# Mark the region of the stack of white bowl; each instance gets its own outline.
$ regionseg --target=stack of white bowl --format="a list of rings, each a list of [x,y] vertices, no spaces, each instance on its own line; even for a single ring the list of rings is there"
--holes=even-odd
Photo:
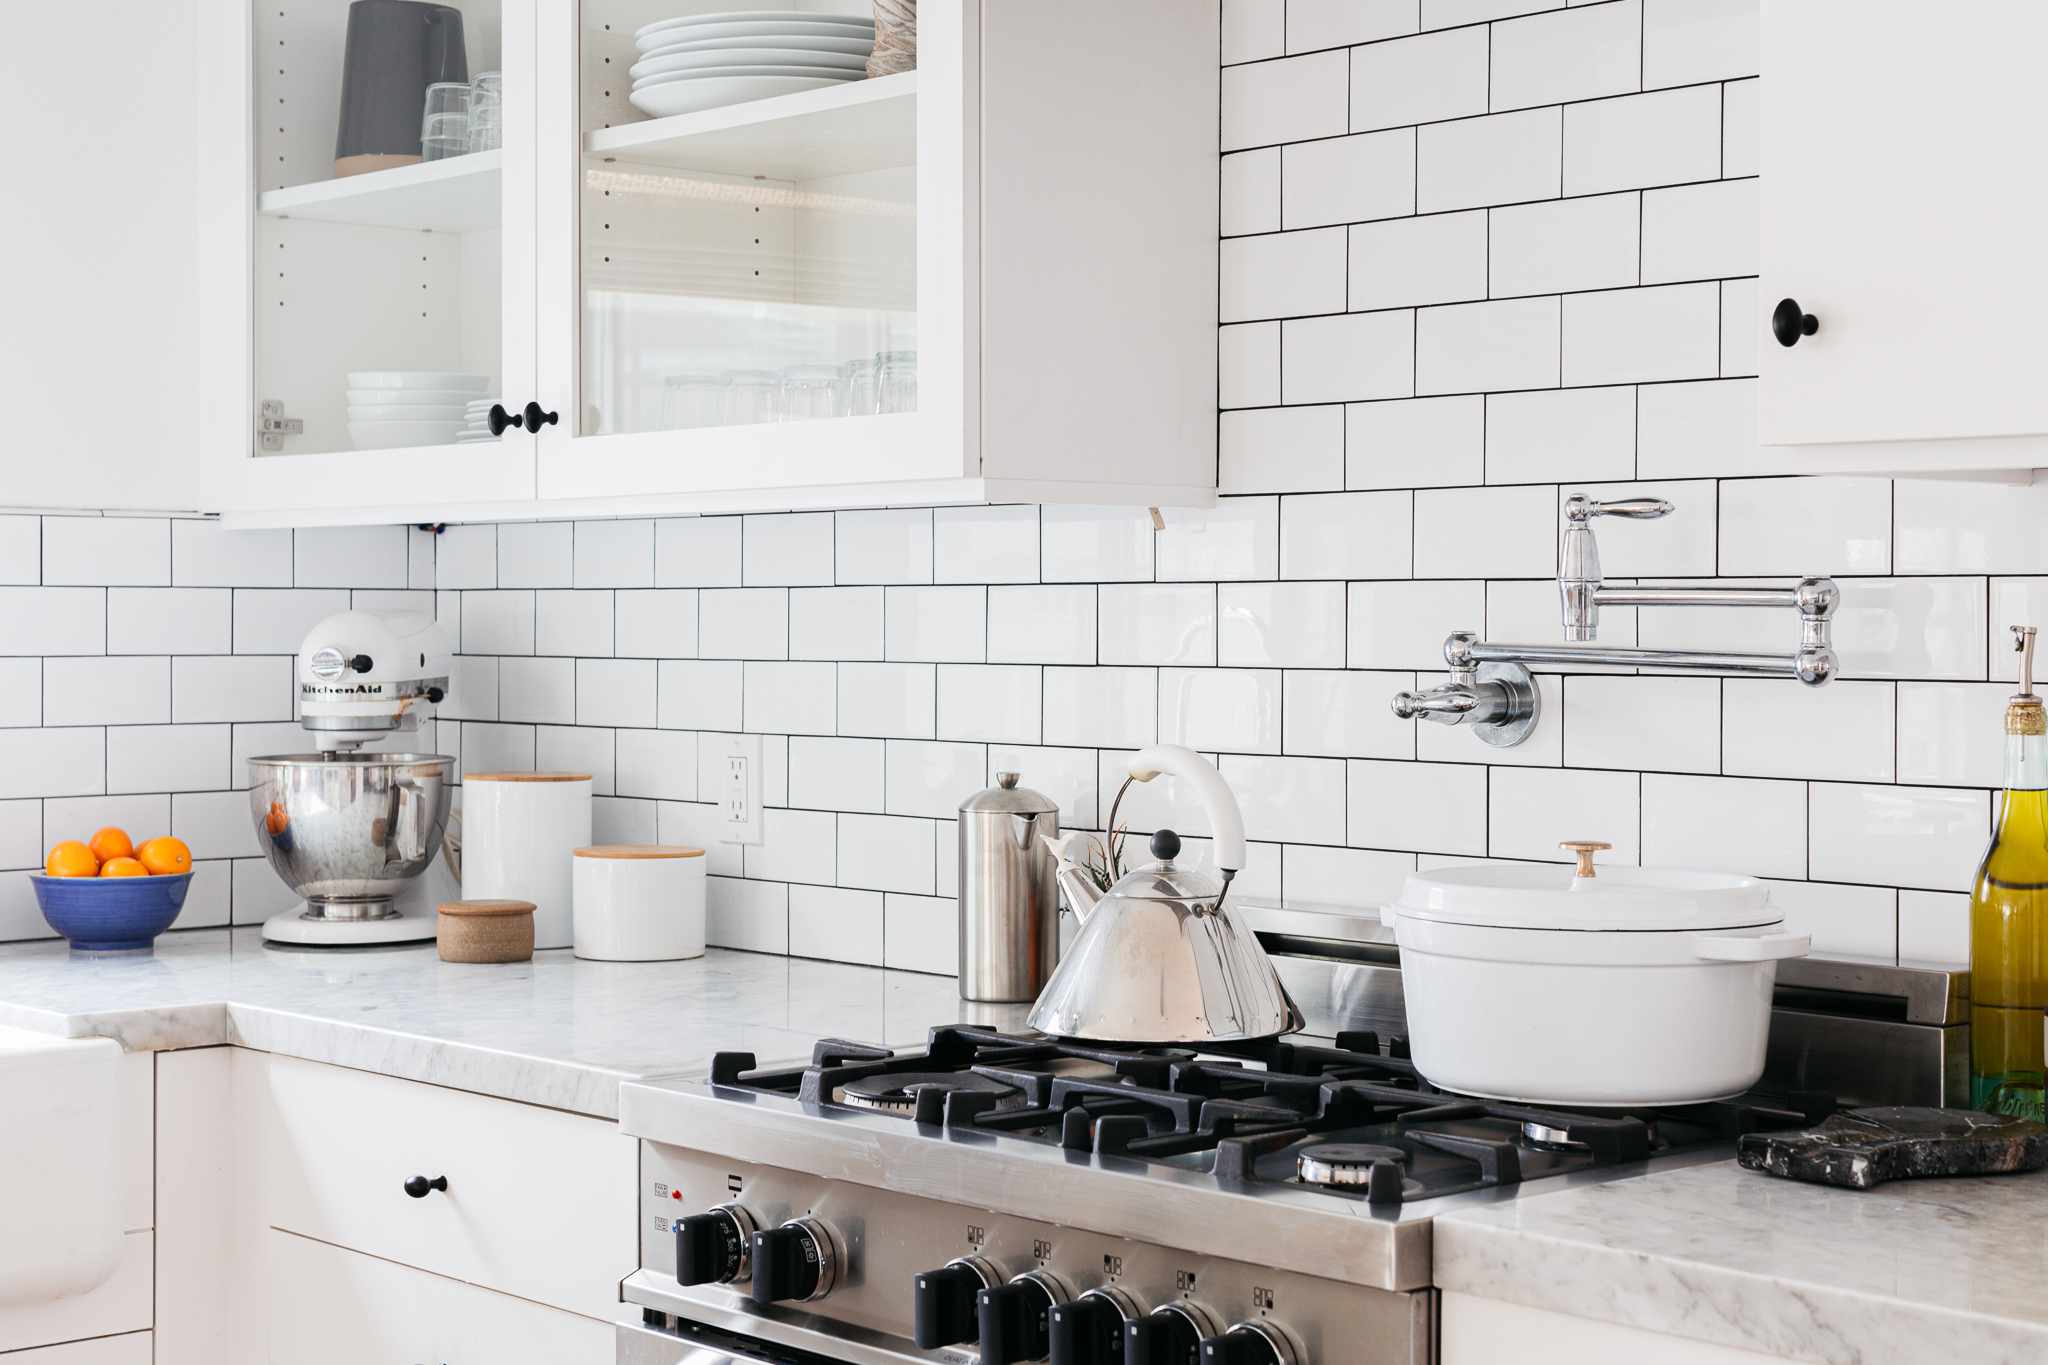
[[[488,396],[470,400],[466,407],[464,424],[456,438],[458,443],[486,442],[500,439],[490,431],[488,423],[491,408],[496,405],[496,400]]]
[[[659,21],[637,30],[634,39],[640,58],[629,70],[634,82],[628,102],[650,117],[664,117],[864,79],[876,35],[872,16],[853,17],[802,11],[756,10],[695,15]]]
[[[464,427],[468,404],[489,389],[489,376],[470,372],[432,371],[372,371],[348,373],[348,429],[356,449],[380,449],[453,443]]]

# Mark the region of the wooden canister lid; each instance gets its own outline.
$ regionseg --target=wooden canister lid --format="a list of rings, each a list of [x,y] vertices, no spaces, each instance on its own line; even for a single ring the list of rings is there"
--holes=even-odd
[[[437,906],[440,913],[455,916],[500,916],[532,914],[537,910],[534,902],[515,899],[472,899],[442,902]]]
[[[632,860],[690,858],[703,856],[704,850],[692,847],[643,844],[616,844],[585,847],[574,850],[574,857]]]
[[[593,780],[591,775],[586,773],[534,773],[503,772],[465,774],[463,781],[468,782],[568,782]]]

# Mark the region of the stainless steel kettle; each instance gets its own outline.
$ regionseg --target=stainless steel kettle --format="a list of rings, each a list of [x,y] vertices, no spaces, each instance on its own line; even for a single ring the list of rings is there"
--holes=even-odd
[[[1224,903],[1230,881],[1244,865],[1247,853],[1241,813],[1228,786],[1214,767],[1190,748],[1161,744],[1140,752],[1130,761],[1130,781],[1149,781],[1164,772],[1191,783],[1206,808],[1213,830],[1218,873],[1179,864],[1180,840],[1171,829],[1155,832],[1150,846],[1155,861],[1127,873],[1105,892],[1070,854],[1074,835],[1059,840],[1059,884],[1082,927],[1027,1018],[1031,1027],[1055,1036],[1105,1042],[1187,1044],[1269,1038],[1301,1029],[1303,1017],[1254,934],[1235,919]]]

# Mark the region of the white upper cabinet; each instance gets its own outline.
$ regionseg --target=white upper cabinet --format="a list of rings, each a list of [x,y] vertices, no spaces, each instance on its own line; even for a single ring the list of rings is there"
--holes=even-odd
[[[2048,220],[2048,180],[2035,145],[2043,107],[2038,66],[2048,42],[2048,9],[2028,0],[1983,0],[1933,23],[1924,6],[1864,0],[1765,0],[1761,97],[1762,278],[1759,299],[1760,440],[1787,447],[1777,465],[1790,472],[1863,471],[1957,473],[2048,467],[2048,331],[2048,269],[2043,266],[2042,231]],[[1789,328],[1776,336],[1772,315],[1783,306]]]
[[[860,40],[774,13],[871,18],[862,0],[778,0],[743,18],[636,43],[647,25],[732,10],[739,0],[465,0],[448,7],[389,0],[240,0],[207,7],[205,135],[205,506],[252,525],[936,502],[1207,503],[1215,494],[1216,12],[1215,0],[998,0],[924,7],[914,69],[868,78]],[[405,142],[428,80],[495,74],[495,132],[463,146]],[[808,77],[758,80],[705,73],[750,43],[806,47]],[[495,402],[500,432],[477,428]]]

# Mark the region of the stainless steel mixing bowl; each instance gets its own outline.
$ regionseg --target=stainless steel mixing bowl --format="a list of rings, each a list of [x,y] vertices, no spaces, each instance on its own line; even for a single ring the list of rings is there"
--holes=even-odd
[[[395,913],[392,902],[404,882],[422,872],[440,849],[448,817],[454,759],[447,756],[397,753],[311,753],[251,758],[250,803],[258,839],[276,873],[326,919],[375,919]]]

